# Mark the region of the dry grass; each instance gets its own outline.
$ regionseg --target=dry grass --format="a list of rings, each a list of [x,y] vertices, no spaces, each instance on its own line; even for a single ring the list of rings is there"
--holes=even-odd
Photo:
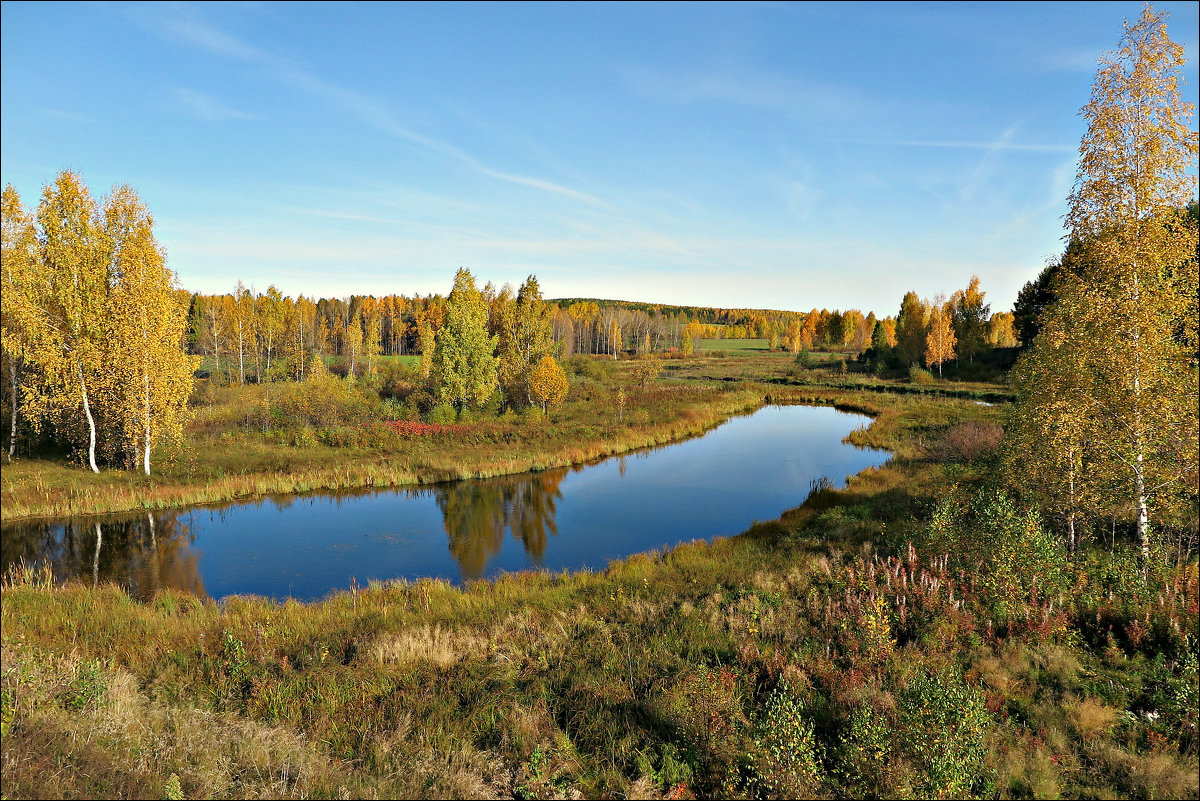
[[[382,633],[376,636],[366,650],[372,659],[382,663],[409,664],[416,662],[426,662],[445,667],[471,658],[478,659],[485,658],[488,653],[488,638],[474,632],[450,630],[437,625],[422,625],[396,632]]]
[[[1118,710],[1106,705],[1099,699],[1092,697],[1082,699],[1068,698],[1063,703],[1063,710],[1069,723],[1080,738],[1085,739],[1109,733],[1118,721]]]

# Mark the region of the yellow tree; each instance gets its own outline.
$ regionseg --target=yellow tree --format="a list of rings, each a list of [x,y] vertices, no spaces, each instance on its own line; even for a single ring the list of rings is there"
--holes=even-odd
[[[1015,328],[1015,319],[1012,312],[999,312],[992,315],[988,323],[987,332],[987,340],[990,345],[997,348],[1008,348],[1015,347],[1017,343]]]
[[[980,278],[976,275],[972,275],[967,288],[955,292],[952,297],[949,310],[958,346],[958,355],[972,361],[974,355],[982,350],[986,343],[987,325],[991,306],[984,303],[985,292],[980,289]]]
[[[927,367],[937,366],[941,378],[942,368],[943,363],[955,358],[956,337],[951,322],[951,313],[946,304],[942,303],[939,298],[934,300],[929,317],[929,328],[925,344],[925,363]]]
[[[879,321],[882,325],[886,343],[888,347],[895,347],[897,343],[896,328],[896,321],[890,317],[886,317]]]
[[[347,379],[354,381],[357,361],[363,350],[363,329],[360,314],[356,312],[351,315],[345,326],[343,334],[343,353],[347,361]]]
[[[584,352],[585,346],[587,353],[595,353],[593,330],[595,321],[599,316],[599,308],[597,304],[586,301],[570,305],[567,310],[574,327],[574,341],[577,352]]]
[[[1147,6],[1136,24],[1127,24],[1119,49],[1101,60],[1089,102],[1081,112],[1087,124],[1067,216],[1068,237],[1083,250],[1081,273],[1064,276],[1057,289],[1058,299],[1038,337],[1059,338],[1084,361],[1084,381],[1070,415],[1087,417],[1082,425],[1095,434],[1094,447],[1113,496],[1134,515],[1144,557],[1150,557],[1151,510],[1196,503],[1194,476],[1197,468],[1198,396],[1194,304],[1198,292],[1196,223],[1181,212],[1193,198],[1195,183],[1189,172],[1197,153],[1197,136],[1190,124],[1194,109],[1178,93],[1184,50],[1166,35],[1165,15]],[[1029,381],[1018,389],[1018,405],[1041,403],[1028,383],[1049,380],[1058,363],[1035,347],[1026,356]]]
[[[251,291],[244,286],[242,282],[238,281],[234,292],[233,303],[225,308],[230,315],[230,328],[237,344],[238,358],[239,384],[245,384],[245,357],[247,349],[253,346],[254,338],[255,299]]]
[[[32,419],[39,422],[56,409],[82,408],[87,430],[86,460],[92,472],[100,472],[96,462],[97,422],[93,407],[97,384],[104,371],[104,348],[107,337],[108,248],[103,223],[96,204],[78,174],[66,170],[45,188],[36,215],[39,249],[36,279],[30,282],[27,302],[22,304],[29,356],[42,370],[42,379],[30,393],[28,406]]]
[[[418,346],[421,350],[420,372],[423,378],[429,378],[433,370],[436,345],[436,333],[444,323],[446,309],[444,301],[439,295],[429,299],[423,308],[416,312],[415,318],[418,340]]]
[[[34,278],[37,259],[37,239],[32,215],[25,209],[15,188],[8,184],[3,191],[3,208],[2,213],[3,241],[0,259],[0,342],[7,368],[10,403],[10,437],[8,451],[10,461],[15,453],[18,429],[22,376],[27,346],[28,333],[21,322],[26,319],[29,283]]]
[[[363,340],[363,352],[367,360],[367,374],[371,376],[374,372],[374,359],[380,355],[382,341],[382,318],[379,305],[373,301],[364,310],[366,329]]]
[[[1065,526],[1068,545],[1074,551],[1082,532],[1082,525],[1099,510],[1103,487],[1102,464],[1097,458],[1095,420],[1080,400],[1088,390],[1090,366],[1073,333],[1074,322],[1080,314],[1072,305],[1084,299],[1073,295],[1052,306],[1044,316],[1045,333],[1036,337],[1029,353],[1018,361],[1010,377],[1019,401],[1011,406],[1005,427],[1004,458],[1006,473],[1011,483],[1038,500],[1041,507]]]
[[[150,475],[152,448],[165,439],[178,439],[185,421],[193,374],[200,358],[185,354],[181,345],[187,323],[187,308],[176,291],[174,275],[166,266],[164,253],[153,236],[153,219],[130,186],[117,187],[104,206],[107,240],[111,246],[109,266],[110,280],[106,363],[114,416],[119,421],[123,450]]]
[[[195,302],[196,308],[193,322],[195,342],[199,351],[213,359],[212,374],[217,375],[221,369],[221,354],[225,350],[228,334],[226,327],[229,321],[229,316],[222,313],[222,305],[227,296],[208,296],[198,295]]]
[[[903,364],[920,364],[924,359],[924,350],[928,333],[928,322],[929,312],[928,305],[920,300],[915,292],[910,291],[903,296],[901,309],[896,319],[894,331],[897,351]]]
[[[547,355],[542,357],[538,364],[531,372],[529,378],[530,395],[534,402],[542,406],[544,413],[549,405],[557,405],[565,399],[569,389],[569,383],[564,370],[551,356]]]
[[[614,361],[617,357],[617,353],[623,348],[622,333],[621,325],[615,317],[609,323],[608,339],[609,341],[609,348]]]
[[[645,390],[651,380],[655,379],[661,371],[662,367],[661,361],[656,358],[649,358],[640,361],[635,368],[634,375],[643,390]]]
[[[258,348],[264,359],[266,373],[270,373],[272,361],[279,346],[285,330],[286,314],[282,293],[272,284],[263,295],[257,298],[255,312],[255,330]]]
[[[682,333],[682,340],[681,349],[684,355],[690,356],[695,354],[700,345],[700,341],[704,332],[704,326],[697,322],[692,321],[685,326]]]
[[[514,297],[506,285],[493,302],[493,317],[497,320],[499,381],[512,401],[521,395],[529,405],[534,403],[529,384],[530,373],[543,357],[552,353],[555,348],[550,310],[543,300],[536,276],[529,275]]]

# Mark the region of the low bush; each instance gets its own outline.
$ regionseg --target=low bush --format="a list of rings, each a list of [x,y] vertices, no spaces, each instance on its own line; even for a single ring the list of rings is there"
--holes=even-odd
[[[928,385],[936,383],[936,379],[930,371],[921,367],[916,364],[911,364],[908,375],[910,383],[921,385]]]

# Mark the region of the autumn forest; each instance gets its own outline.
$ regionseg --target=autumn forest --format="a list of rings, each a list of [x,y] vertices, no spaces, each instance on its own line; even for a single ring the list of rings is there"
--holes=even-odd
[[[534,273],[515,288],[459,268],[442,293],[292,297],[247,275],[221,295],[182,287],[146,206],[129,185],[99,195],[82,173],[64,169],[34,199],[3,189],[2,335],[3,355],[3,757],[5,797],[1005,798],[1196,797],[1200,790],[1200,332],[1194,109],[1179,94],[1184,49],[1168,36],[1165,16],[1148,5],[1096,71],[1059,256],[1030,276],[1011,309],[992,308],[986,278],[969,273],[931,298],[910,290],[887,309],[769,309],[678,306],[638,299],[550,298]],[[613,560],[600,570],[523,570],[482,578],[508,529],[540,558],[548,540],[570,538],[553,517],[566,471],[704,435],[733,418],[775,406],[826,406],[871,417],[842,442],[889,456],[852,477],[826,476],[799,487],[781,515],[731,535],[682,543]],[[464,580],[347,580],[320,602],[206,593],[198,581],[140,589],[101,579],[102,523],[114,522],[156,572],[189,533],[168,533],[166,511],[225,508],[322,492],[342,497],[431,486]],[[68,530],[87,533],[93,571],[65,575],[56,562]],[[17,560],[18,525],[43,526],[42,560]]]

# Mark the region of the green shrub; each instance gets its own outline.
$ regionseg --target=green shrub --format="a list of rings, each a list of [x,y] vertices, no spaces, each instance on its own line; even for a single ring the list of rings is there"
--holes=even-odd
[[[804,714],[803,704],[795,697],[786,681],[781,681],[755,716],[753,734],[754,749],[751,756],[754,773],[752,782],[756,795],[769,797],[798,798],[812,797],[820,782],[820,755],[812,721]]]
[[[953,672],[929,672],[921,671],[899,694],[898,702],[903,732],[902,744],[920,770],[914,782],[918,797],[937,798],[961,798],[978,797],[989,793],[991,783],[985,764],[985,738],[993,722],[985,707],[983,694]]]
[[[611,374],[613,367],[613,362],[609,358],[590,356],[582,354],[577,354],[566,359],[563,366],[577,377],[597,381],[602,381],[607,379]]]
[[[458,416],[453,406],[449,404],[442,403],[432,407],[425,416],[426,422],[437,424],[451,424],[457,422]]]
[[[914,363],[909,367],[909,380],[911,384],[925,385],[934,384],[936,380],[931,372]]]
[[[183,801],[184,795],[178,775],[172,772],[164,787],[163,798],[167,801]]]
[[[839,740],[837,751],[839,766],[838,773],[848,793],[853,797],[864,797],[871,794],[886,795],[890,785],[889,776],[892,760],[891,727],[885,715],[881,714],[868,704],[864,704],[853,712],[848,723]]]
[[[103,672],[103,666],[99,660],[94,659],[84,664],[80,667],[78,675],[71,683],[62,698],[63,706],[68,709],[79,710],[103,707],[107,684]]]
[[[922,550],[926,553],[948,555],[954,565],[979,576],[979,598],[997,622],[1003,623],[1019,618],[1028,619],[1033,608],[1043,611],[1071,586],[1066,551],[1060,539],[1042,526],[1036,511],[1019,508],[1006,493],[985,490],[978,493],[967,503],[955,492],[939,504],[926,531]]]

